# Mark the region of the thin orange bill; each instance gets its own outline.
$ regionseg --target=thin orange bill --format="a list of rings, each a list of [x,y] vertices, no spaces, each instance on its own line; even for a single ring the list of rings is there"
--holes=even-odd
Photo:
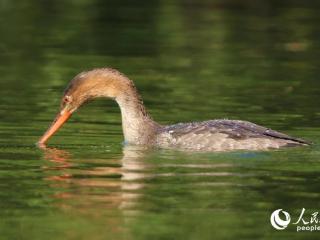
[[[51,136],[55,134],[65,122],[69,119],[72,114],[72,113],[68,111],[64,111],[64,113],[62,114],[58,113],[57,117],[55,119],[51,125],[45,133],[41,138],[38,143],[40,145],[42,145],[46,143]]]

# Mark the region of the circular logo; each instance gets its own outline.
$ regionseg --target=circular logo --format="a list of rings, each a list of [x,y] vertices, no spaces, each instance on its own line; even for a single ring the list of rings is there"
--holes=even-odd
[[[270,220],[271,224],[274,228],[278,230],[282,230],[286,228],[290,222],[291,220],[290,214],[288,212],[284,211],[281,210],[283,209],[276,209],[271,215]],[[281,219],[279,215],[280,215],[280,212],[284,214],[285,218],[285,220]]]

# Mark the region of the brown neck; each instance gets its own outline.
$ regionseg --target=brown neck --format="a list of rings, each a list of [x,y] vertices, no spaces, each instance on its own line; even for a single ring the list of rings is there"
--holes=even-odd
[[[154,122],[147,112],[139,95],[134,87],[124,92],[115,99],[119,105],[121,110],[122,120],[122,125],[125,141],[132,144],[149,144],[153,142],[155,135],[156,131],[160,126],[158,123]]]

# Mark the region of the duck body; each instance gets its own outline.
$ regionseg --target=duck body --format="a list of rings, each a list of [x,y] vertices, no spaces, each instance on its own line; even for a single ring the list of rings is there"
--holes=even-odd
[[[177,148],[198,151],[222,151],[245,150],[260,150],[277,149],[283,147],[291,147],[295,146],[308,145],[309,143],[302,139],[294,138],[276,131],[255,124],[247,121],[220,119],[222,120],[212,120],[201,122],[185,123],[181,123],[164,127],[160,129],[155,141],[158,146],[169,148]]]
[[[183,149],[193,151],[222,151],[245,150],[260,150],[275,149],[283,147],[309,145],[307,141],[289,136],[284,134],[246,121],[234,120],[211,120],[202,122],[182,123],[166,126],[161,125],[154,121],[147,112],[143,104],[143,102],[132,81],[124,75],[118,71],[110,68],[101,68],[78,74],[69,84],[64,93],[61,103],[60,111],[52,124],[39,141],[39,144],[45,144],[48,139],[56,132],[81,105],[95,98],[102,97],[110,98],[116,101],[120,107],[122,118],[122,125],[125,141],[130,144],[141,145],[147,145],[165,148]]]

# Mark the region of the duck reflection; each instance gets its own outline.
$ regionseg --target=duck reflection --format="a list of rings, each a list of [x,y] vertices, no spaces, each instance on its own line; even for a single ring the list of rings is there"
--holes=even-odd
[[[94,209],[102,204],[104,208],[117,209],[124,209],[133,210],[138,198],[142,195],[141,191],[144,186],[143,182],[138,180],[144,178],[145,169],[149,167],[145,164],[144,159],[148,154],[148,148],[137,146],[125,146],[123,149],[123,157],[119,159],[115,156],[105,159],[78,159],[69,152],[65,150],[54,148],[49,148],[45,146],[41,146],[46,163],[43,168],[46,172],[45,180],[51,181],[50,186],[58,191],[52,197],[65,200],[56,202],[64,208],[74,208],[88,210],[88,207]]]
[[[186,157],[188,155],[181,155],[184,160],[183,162],[173,159],[178,157],[177,153],[165,157],[161,163],[153,165],[152,160],[154,151],[149,148],[141,146],[125,146],[123,149],[123,156],[106,154],[102,159],[87,158],[74,156],[67,151],[55,148],[42,147],[46,164],[42,167],[46,172],[45,180],[50,181],[50,185],[55,191],[54,198],[59,199],[63,199],[63,201],[57,201],[62,207],[75,209],[78,211],[90,212],[90,210],[99,209],[95,212],[101,213],[101,209],[121,210],[121,215],[130,215],[138,213],[143,207],[137,205],[145,202],[141,198],[150,191],[158,191],[154,187],[146,188],[150,182],[148,179],[160,178],[169,183],[178,179],[184,179],[185,184],[189,184],[190,188],[199,187],[224,187],[235,184],[229,181],[229,176],[246,176],[233,170],[235,166],[231,163],[227,163],[223,160],[218,162],[204,161],[199,161],[200,155],[196,157],[195,161]],[[182,187],[188,195],[188,187]]]

